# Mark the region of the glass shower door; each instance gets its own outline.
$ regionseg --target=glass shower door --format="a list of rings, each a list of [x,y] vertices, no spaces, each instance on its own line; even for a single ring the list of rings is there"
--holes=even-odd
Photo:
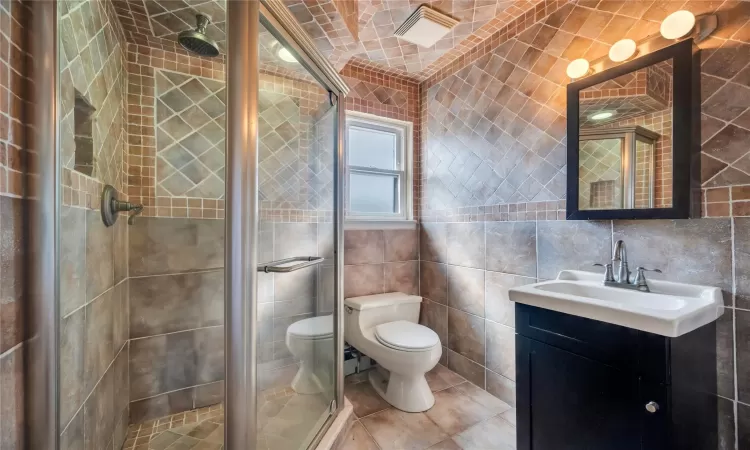
[[[258,201],[260,213],[258,258],[259,264],[258,287],[257,418],[257,449],[304,449],[311,443],[334,409],[332,405],[335,393],[334,285],[333,173],[337,107],[333,106],[328,92],[294,55],[293,50],[282,45],[271,30],[261,26],[259,44],[259,56],[261,64],[258,104]]]

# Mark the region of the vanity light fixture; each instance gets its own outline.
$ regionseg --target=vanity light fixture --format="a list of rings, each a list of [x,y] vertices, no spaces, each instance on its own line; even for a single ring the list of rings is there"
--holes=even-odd
[[[591,120],[597,121],[604,120],[608,119],[614,116],[616,114],[612,111],[601,111],[592,115],[588,117]]]
[[[590,65],[588,60],[582,58],[571,61],[567,67],[566,73],[571,79],[575,79],[580,78],[588,74],[590,69]]]
[[[286,62],[293,63],[297,63],[298,61],[290,51],[284,47],[281,47],[278,52],[278,55],[280,59]]]
[[[629,59],[635,55],[637,50],[637,46],[635,41],[631,39],[623,39],[613,44],[609,51],[609,58],[614,62],[623,62]]]
[[[662,23],[660,29],[661,34],[664,38],[674,40],[679,39],[689,34],[694,28],[696,21],[695,15],[689,11],[685,10],[679,10],[669,15]]]

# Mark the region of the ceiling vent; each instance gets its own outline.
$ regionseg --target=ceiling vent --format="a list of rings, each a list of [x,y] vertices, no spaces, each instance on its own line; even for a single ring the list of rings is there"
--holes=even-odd
[[[395,32],[395,36],[420,46],[425,47],[432,47],[437,42],[451,31],[459,22],[459,21],[424,5],[422,5],[413,13],[408,18]]]

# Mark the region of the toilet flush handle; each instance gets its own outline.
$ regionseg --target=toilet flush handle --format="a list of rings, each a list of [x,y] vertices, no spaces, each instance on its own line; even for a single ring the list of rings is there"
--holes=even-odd
[[[352,314],[353,312],[353,308],[349,306],[345,306],[345,309],[348,314]]]

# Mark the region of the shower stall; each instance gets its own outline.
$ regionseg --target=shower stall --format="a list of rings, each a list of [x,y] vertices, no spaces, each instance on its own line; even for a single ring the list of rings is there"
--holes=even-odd
[[[34,401],[32,431],[37,447],[66,450],[203,448],[296,450],[314,448],[343,406],[342,243],[343,239],[342,160],[343,98],[349,89],[280,0],[244,1],[207,0],[163,1],[78,0],[34,3],[34,27],[40,29],[34,81],[38,89],[35,116],[39,172],[32,221],[41,261],[32,272],[42,283],[32,305],[35,342],[29,359],[40,368],[29,382]]]

